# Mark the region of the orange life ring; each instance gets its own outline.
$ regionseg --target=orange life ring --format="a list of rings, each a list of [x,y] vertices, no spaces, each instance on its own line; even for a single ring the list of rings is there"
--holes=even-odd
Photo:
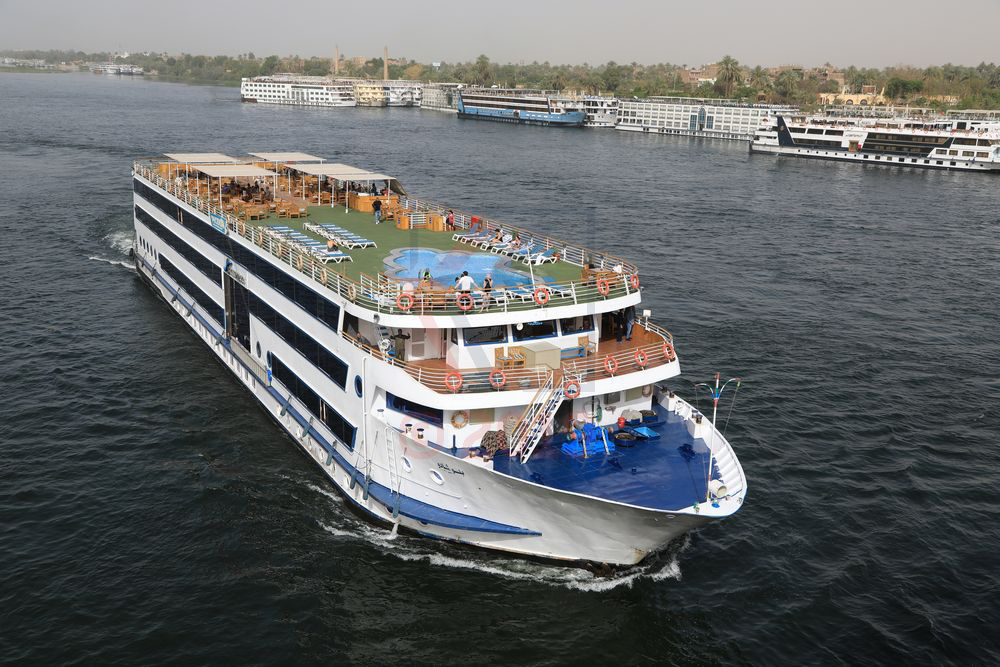
[[[609,374],[614,375],[618,368],[618,361],[611,356],[607,356],[605,359],[604,365]]]
[[[240,235],[245,237],[246,235],[246,230],[245,223],[241,221],[238,223],[238,227]]]
[[[467,411],[463,410],[460,410],[453,413],[450,420],[453,427],[457,429],[465,428],[463,427],[469,424],[469,416]]]
[[[672,344],[668,342],[664,342],[663,347],[663,354],[669,363],[676,359],[676,354]]]
[[[298,270],[302,271],[303,269],[303,255],[298,253],[297,258],[297,266]]]
[[[536,303],[540,306],[547,304],[550,298],[550,292],[547,287],[540,286],[535,289],[533,298]]]
[[[631,279],[631,284],[633,289],[638,290],[640,285],[638,274],[636,273],[637,274],[632,274]]]
[[[597,281],[597,288],[601,295],[606,296],[610,293],[610,283],[606,278],[602,278]]]
[[[474,306],[474,300],[470,293],[465,292],[461,292],[456,295],[456,302],[460,310],[465,311],[471,310]]]
[[[495,368],[489,373],[489,381],[491,385],[498,390],[504,387],[507,381],[507,377],[503,369]]]
[[[563,387],[564,396],[569,399],[574,399],[580,395],[581,389],[579,382],[575,380],[568,380]]]
[[[445,378],[445,386],[454,393],[459,391],[458,390],[462,387],[463,381],[461,374],[455,371],[450,371]]]
[[[634,356],[636,364],[641,368],[645,368],[648,362],[648,357],[646,353],[641,349],[637,348],[635,351]]]
[[[355,284],[351,283],[348,287],[348,295],[351,301],[355,301],[357,297],[357,290]]]
[[[415,301],[413,295],[407,292],[402,292],[397,296],[396,303],[397,307],[405,312],[409,311],[413,306]]]

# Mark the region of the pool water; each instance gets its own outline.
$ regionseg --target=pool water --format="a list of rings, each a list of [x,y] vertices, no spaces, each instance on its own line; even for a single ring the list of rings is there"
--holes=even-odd
[[[425,268],[429,269],[433,280],[439,284],[452,285],[457,277],[466,270],[479,286],[487,274],[491,274],[495,286],[511,286],[531,283],[530,273],[511,268],[511,259],[505,256],[487,253],[473,253],[461,251],[446,251],[424,248],[404,248],[396,251],[386,259],[386,274],[395,278],[417,280]],[[543,282],[541,278],[536,275],[536,282]]]

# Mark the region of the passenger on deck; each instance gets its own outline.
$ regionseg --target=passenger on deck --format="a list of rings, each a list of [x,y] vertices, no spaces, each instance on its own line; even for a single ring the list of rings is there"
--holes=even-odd
[[[622,341],[625,328],[625,319],[623,310],[618,310],[613,313],[614,326],[616,338],[616,342],[621,343]]]
[[[625,339],[630,341],[632,338],[632,333],[635,321],[636,321],[636,313],[634,305],[628,305],[624,311],[625,333]]]
[[[500,243],[504,236],[502,228],[497,228],[496,233],[490,241],[491,244],[496,244]]]
[[[481,310],[484,312],[491,302],[491,292],[493,288],[493,280],[492,276],[489,272],[484,278],[482,288],[484,295]]]
[[[522,242],[519,232],[508,245],[507,250],[518,250],[521,246]]]
[[[455,215],[453,211],[449,209],[448,213],[446,217],[446,229],[451,231],[455,231]]]
[[[327,239],[327,251],[332,253],[338,251],[338,247],[336,243],[333,239]]]
[[[380,224],[381,220],[381,215],[382,201],[379,199],[375,199],[372,203],[376,225]]]
[[[478,286],[474,280],[469,274],[468,271],[464,271],[458,280],[457,289],[460,293],[470,294],[473,288]]]

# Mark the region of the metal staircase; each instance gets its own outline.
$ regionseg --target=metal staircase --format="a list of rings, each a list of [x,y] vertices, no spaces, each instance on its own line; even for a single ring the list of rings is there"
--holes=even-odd
[[[522,414],[511,435],[510,444],[511,457],[520,455],[521,463],[527,462],[564,399],[563,387],[554,385],[554,373],[549,371],[544,382],[539,388],[535,395]]]

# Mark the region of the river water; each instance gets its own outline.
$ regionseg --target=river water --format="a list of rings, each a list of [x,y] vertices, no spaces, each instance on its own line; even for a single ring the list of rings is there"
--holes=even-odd
[[[460,120],[439,112],[402,109],[311,110],[240,104],[237,90],[82,75],[0,74],[0,369],[0,661],[42,663],[594,663],[997,663],[1000,577],[998,267],[998,181],[996,177],[750,156],[744,143],[647,136],[607,130],[559,130]],[[749,498],[740,513],[682,539],[640,567],[605,578],[404,536],[395,538],[355,517],[294,445],[126,265],[132,239],[130,169],[133,157],[176,151],[299,150],[397,175],[412,193],[607,249],[639,262],[647,307],[675,333],[685,379],[674,384],[685,394],[715,371],[744,377],[728,431],[749,479]]]

